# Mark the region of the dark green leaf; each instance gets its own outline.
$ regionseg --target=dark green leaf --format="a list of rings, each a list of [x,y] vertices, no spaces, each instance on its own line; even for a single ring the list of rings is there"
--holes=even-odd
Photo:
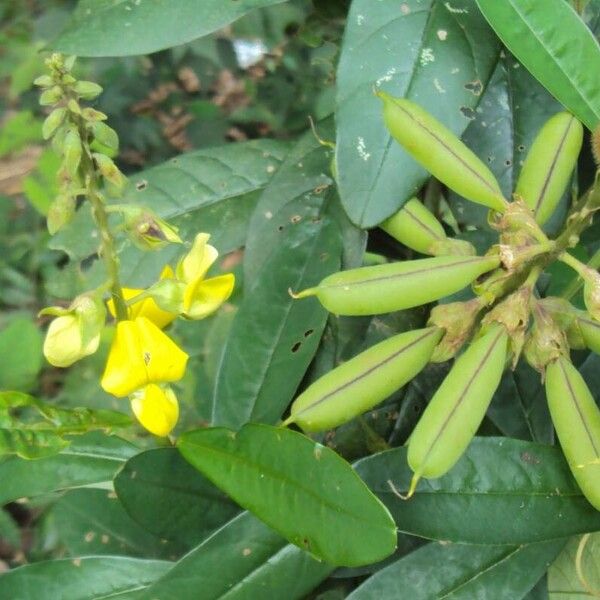
[[[302,550],[286,543],[282,537],[247,512],[228,523],[182,559],[166,574],[150,587],[140,600],[197,600],[201,589],[201,600],[249,600],[253,599],[268,600],[279,600],[283,598],[294,600],[302,598],[332,571],[333,567],[318,561]]]
[[[119,555],[136,556],[142,558],[167,558],[175,561],[179,549],[145,530],[128,515],[116,496],[114,492],[100,489],[76,489],[68,492],[54,505],[46,517],[56,528],[59,541],[64,545],[71,556],[86,555]]]
[[[397,448],[362,460],[356,464],[357,471],[367,484],[386,504],[394,516],[399,530],[426,538],[465,543],[486,544],[523,544],[556,539],[579,533],[600,529],[600,513],[591,507],[576,484],[560,450],[554,447],[504,438],[476,438],[470,445],[465,454],[451,471],[439,479],[421,480],[413,498],[407,501],[400,499],[396,493],[407,493],[412,473],[406,462],[406,448]]]
[[[298,219],[282,231],[280,241],[250,284],[231,327],[223,352],[212,400],[212,424],[236,429],[249,421],[274,423],[279,419],[292,398],[315,352],[327,318],[327,313],[317,301],[293,300],[288,290],[301,290],[316,284],[327,275],[339,269],[341,248],[337,226],[323,213],[322,198],[315,204],[301,199],[287,206],[298,211]]]
[[[31,390],[35,386],[37,377],[42,365],[42,350],[43,338],[39,329],[30,318],[20,317],[11,321],[9,325],[0,332],[0,389],[17,389],[25,391]]]
[[[131,517],[149,531],[162,538],[176,540],[191,548],[239,512],[239,508],[186,461],[175,448],[165,448],[146,451],[134,457],[127,462],[114,480],[115,490],[120,500]]]
[[[86,557],[82,558],[53,560],[23,566],[0,575],[0,600],[83,600],[101,600],[110,598],[112,600],[133,600],[139,590],[144,588],[167,571],[171,564],[167,562],[120,557]]]
[[[73,439],[71,445],[60,454],[33,461],[12,457],[0,461],[0,505],[22,497],[35,496],[54,491],[111,481],[115,474],[125,461],[136,453],[137,449],[131,444],[116,437],[93,432]]]
[[[199,430],[184,434],[179,440],[178,446],[184,457],[241,505],[251,511],[291,542],[309,551],[314,555],[335,565],[356,566],[381,560],[393,552],[396,545],[396,532],[394,524],[388,512],[360,481],[347,463],[331,450],[294,431],[262,425],[247,424],[238,433],[222,428]]]
[[[600,119],[600,98],[597,92],[596,73],[600,72],[600,48],[597,41],[567,1],[563,0],[546,0],[541,3],[534,0],[508,0],[501,2],[494,0],[477,0],[479,7],[496,32],[509,49],[525,66],[558,100],[590,129],[594,129]]]
[[[361,585],[349,596],[348,600],[375,600],[397,598],[409,598],[413,600],[436,600],[449,597],[455,600],[497,600],[501,598],[516,600],[523,598],[540,578],[563,547],[565,542],[561,540],[521,546],[480,546],[445,543],[430,543],[378,572]]]
[[[499,47],[492,33],[477,9],[473,0],[457,0],[451,3],[440,0],[411,0],[395,3],[355,0],[351,5],[338,71],[338,86],[336,120],[338,128],[336,152],[339,188],[343,204],[351,220],[363,227],[372,227],[395,212],[427,180],[428,174],[390,136],[383,124],[381,103],[373,94],[373,87],[378,87],[395,96],[407,97],[419,103],[459,136],[467,127],[495,65]]]
[[[80,0],[72,20],[51,47],[63,52],[80,56],[124,56],[149,53],[188,42],[217,30],[252,10],[279,3],[284,0],[204,0],[200,4],[192,0],[178,0],[176,5],[162,0]]]

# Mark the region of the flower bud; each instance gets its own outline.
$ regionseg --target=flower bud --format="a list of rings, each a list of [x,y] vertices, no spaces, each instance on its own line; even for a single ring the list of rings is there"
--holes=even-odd
[[[70,128],[67,132],[65,136],[63,145],[64,165],[71,177],[75,177],[77,173],[80,164],[82,153],[81,139],[76,128]]]
[[[57,367],[67,367],[86,356],[93,354],[97,350],[100,340],[100,336],[105,320],[106,310],[102,302],[97,298],[85,294],[75,299],[68,310],[57,307],[51,307],[41,310],[40,315],[53,315],[57,317],[51,323],[46,336],[43,349],[44,354],[50,364]]]
[[[175,426],[177,422],[179,414],[179,409],[177,399],[172,389],[168,386],[162,387],[154,383],[151,383],[133,393],[130,398],[132,410],[139,422],[149,431],[155,435],[163,437],[168,435]]]
[[[75,198],[69,195],[61,194],[53,201],[49,208],[47,216],[47,227],[50,234],[53,235],[72,220],[75,213],[76,205]]]
[[[118,136],[114,129],[99,120],[90,121],[89,127],[94,137],[99,143],[117,153],[119,146],[119,141]]]
[[[49,139],[56,131],[63,121],[66,113],[66,109],[64,107],[60,107],[53,110],[48,116],[45,120],[42,126],[42,135],[45,140]]]
[[[145,250],[154,250],[162,248],[171,243],[183,243],[178,234],[178,229],[148,210],[137,207],[131,207],[127,206],[123,211],[125,215],[125,228],[135,245]]]
[[[112,184],[120,190],[124,187],[126,181],[124,176],[112,160],[106,155],[99,153],[93,153],[93,157],[103,178],[108,182]]]
[[[107,115],[101,112],[90,107],[85,107],[81,112],[82,116],[85,120],[90,122],[103,121],[107,119]]]
[[[54,85],[54,80],[51,76],[47,75],[42,75],[38,77],[33,81],[34,86],[35,85],[41,87],[46,88],[50,87]]]
[[[52,86],[54,87],[44,90],[40,96],[39,104],[43,106],[50,106],[55,104],[61,100],[63,96],[63,92],[60,86]]]
[[[74,91],[82,98],[86,100],[92,100],[102,93],[102,87],[94,82],[88,81],[77,81],[73,87]]]

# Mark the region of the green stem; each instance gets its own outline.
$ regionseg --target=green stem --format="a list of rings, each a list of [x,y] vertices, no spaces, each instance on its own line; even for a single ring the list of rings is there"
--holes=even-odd
[[[585,278],[587,272],[589,272],[589,267],[571,255],[567,252],[563,252],[558,258],[560,261],[569,266],[576,271],[580,278]]]
[[[579,291],[583,285],[583,280],[580,276],[576,276],[570,283],[561,294],[561,297],[569,300],[573,298]],[[595,270],[600,268],[600,249],[595,252],[595,253],[590,260],[586,263],[588,267]]]

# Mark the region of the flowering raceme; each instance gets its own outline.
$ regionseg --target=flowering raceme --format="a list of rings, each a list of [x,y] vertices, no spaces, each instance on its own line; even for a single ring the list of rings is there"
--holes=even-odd
[[[215,312],[232,294],[235,279],[232,273],[207,279],[205,275],[218,256],[217,250],[208,244],[209,235],[201,232],[196,237],[189,253],[181,259],[175,273],[168,265],[163,269],[159,283],[146,290],[124,288],[123,293],[128,305],[128,320],[118,322],[101,383],[104,390],[118,397],[129,396],[133,412],[144,427],[156,435],[165,436],[172,430],[178,420],[178,403],[174,392],[167,384],[183,378],[188,357],[161,329],[169,324],[179,315],[192,319],[202,319]],[[109,301],[109,311],[114,315],[114,303]]]

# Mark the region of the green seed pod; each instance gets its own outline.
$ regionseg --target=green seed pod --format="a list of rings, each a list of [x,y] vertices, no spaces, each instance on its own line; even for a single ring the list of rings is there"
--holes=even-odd
[[[596,509],[600,511],[600,411],[582,376],[568,359],[561,357],[547,367],[546,374],[546,393],[552,420],[562,448],[573,475],[587,499]]]
[[[579,317],[576,322],[579,330],[586,346],[595,353],[600,354],[600,323],[590,317]]]
[[[359,268],[335,273],[327,277],[316,287],[305,290],[293,297],[302,298],[316,295],[324,307],[331,312],[339,315],[360,316],[386,313],[410,308],[434,301],[461,290],[482,274],[495,268],[500,264],[497,256],[490,255],[482,257],[449,256],[421,259]]]
[[[587,310],[594,319],[600,320],[600,274],[592,269],[586,268],[586,272],[587,274],[584,280],[584,288],[583,292],[585,305]]]
[[[381,223],[380,227],[387,233],[406,246],[422,254],[430,254],[430,249],[433,244],[446,239],[446,234],[441,224],[431,212],[416,198],[412,198],[394,215]]]
[[[436,345],[442,337],[443,330],[436,327],[423,329],[401,333],[373,346],[334,369],[319,379],[303,392],[292,404],[290,417],[283,424],[297,423],[305,432],[316,432],[336,427],[367,411],[382,401],[417,375],[426,365]]]
[[[503,213],[507,205],[497,181],[492,173],[472,151],[468,149],[458,137],[417,104],[403,98],[395,98],[384,92],[378,90],[377,94],[384,103],[383,115],[385,124],[391,134],[407,151],[416,160],[440,181],[465,198]]]
[[[493,324],[485,335],[472,343],[458,359],[430,402],[410,437],[408,444],[408,463],[414,474],[409,493],[409,497],[413,492],[420,477],[435,478],[444,475],[459,459],[475,434],[484,417],[490,402],[500,382],[507,358],[508,334],[501,324]]]
[[[518,179],[515,193],[523,198],[533,212],[537,222],[542,225],[551,217],[566,188],[576,163],[583,142],[583,126],[571,113],[560,112],[549,119],[538,133],[529,151]]]
[[[49,139],[56,131],[59,128],[63,121],[66,113],[66,109],[64,107],[60,107],[53,110],[48,116],[45,120],[42,126],[42,135],[45,140]]]

